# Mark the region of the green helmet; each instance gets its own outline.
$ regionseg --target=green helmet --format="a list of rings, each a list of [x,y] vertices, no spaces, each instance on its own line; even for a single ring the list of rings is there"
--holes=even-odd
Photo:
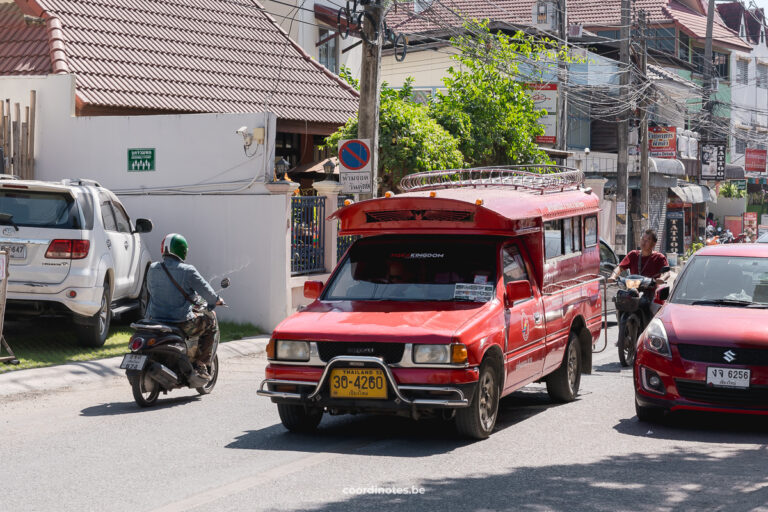
[[[183,262],[185,260],[188,250],[188,243],[182,235],[175,233],[170,233],[165,236],[162,242],[162,256],[169,255],[174,256]]]

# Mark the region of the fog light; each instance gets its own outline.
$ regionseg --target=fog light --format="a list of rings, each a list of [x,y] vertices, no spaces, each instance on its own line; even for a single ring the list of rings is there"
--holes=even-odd
[[[661,381],[659,377],[656,375],[654,375],[649,378],[649,383],[653,388],[657,388],[661,385]]]
[[[659,375],[655,372],[645,367],[641,367],[641,379],[642,387],[646,390],[654,393],[663,395],[665,394],[665,390],[663,382]]]
[[[77,292],[73,290],[70,290],[67,294],[68,297],[71,298],[75,298],[77,296]]]

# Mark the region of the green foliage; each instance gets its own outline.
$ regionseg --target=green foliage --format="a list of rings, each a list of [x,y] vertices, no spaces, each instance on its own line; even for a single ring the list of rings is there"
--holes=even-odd
[[[740,189],[732,182],[728,182],[721,186],[719,192],[719,196],[725,198],[744,198],[746,195],[746,191]]]

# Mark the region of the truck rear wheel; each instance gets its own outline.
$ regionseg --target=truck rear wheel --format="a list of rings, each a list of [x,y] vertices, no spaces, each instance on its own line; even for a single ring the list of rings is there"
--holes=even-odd
[[[314,431],[317,427],[322,419],[323,413],[323,409],[307,409],[302,405],[278,404],[278,411],[281,421],[285,428],[292,432],[301,432],[305,433]]]
[[[481,366],[479,380],[470,406],[456,411],[456,430],[463,436],[475,439],[485,439],[489,437],[495,425],[498,414],[499,398],[499,381],[495,368],[486,359]]]
[[[557,402],[570,402],[575,400],[579,390],[581,374],[581,360],[578,337],[575,332],[571,332],[563,360],[560,367],[546,378],[547,391],[551,399]]]

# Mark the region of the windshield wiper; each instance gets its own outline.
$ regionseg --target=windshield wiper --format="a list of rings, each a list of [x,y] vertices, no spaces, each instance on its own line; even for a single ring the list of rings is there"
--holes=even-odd
[[[757,303],[748,300],[734,299],[703,299],[691,302],[692,305],[718,305],[739,306],[743,307],[750,306]]]
[[[0,225],[10,225],[14,227],[16,231],[19,231],[19,228],[17,224],[12,220],[13,216],[13,215],[5,213],[0,213]]]

